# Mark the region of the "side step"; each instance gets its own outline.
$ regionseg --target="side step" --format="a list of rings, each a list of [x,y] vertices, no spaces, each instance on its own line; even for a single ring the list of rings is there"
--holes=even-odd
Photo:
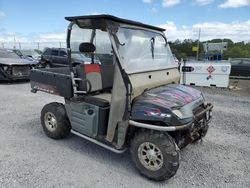
[[[128,148],[126,148],[122,150],[118,150],[105,144],[94,139],[79,133],[80,132],[75,131],[71,129],[71,133],[72,133],[87,140],[96,144],[115,153],[120,154],[124,153],[127,149]]]

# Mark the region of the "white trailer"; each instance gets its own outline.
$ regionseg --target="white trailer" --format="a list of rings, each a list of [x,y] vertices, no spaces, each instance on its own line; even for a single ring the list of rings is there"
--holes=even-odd
[[[228,87],[229,83],[229,77],[231,69],[231,64],[227,61],[222,61],[218,62],[214,61],[194,61],[192,62],[184,62],[182,63],[180,68],[181,76],[181,83],[186,85],[207,86],[223,87],[224,88]]]

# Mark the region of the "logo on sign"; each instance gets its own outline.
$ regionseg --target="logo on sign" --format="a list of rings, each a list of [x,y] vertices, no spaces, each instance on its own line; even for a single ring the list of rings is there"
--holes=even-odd
[[[221,69],[222,72],[227,72],[228,68],[227,66],[222,66]]]
[[[210,74],[215,71],[215,69],[211,64],[207,69],[208,73]]]
[[[212,75],[211,74],[205,78],[208,79],[206,80],[212,79]]]
[[[215,69],[211,64],[207,69],[207,70],[209,74],[206,78],[207,80],[212,79],[213,79],[212,74],[215,70]]]

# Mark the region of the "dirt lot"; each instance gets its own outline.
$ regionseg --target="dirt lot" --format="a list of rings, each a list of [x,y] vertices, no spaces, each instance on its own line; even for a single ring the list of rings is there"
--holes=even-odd
[[[0,117],[1,121],[0,126],[0,187],[84,187],[88,188],[99,187],[172,187],[170,188],[181,187],[249,187],[250,182],[250,93],[241,90],[233,91],[222,89],[197,88],[203,91],[208,100],[215,105],[211,127],[203,142],[190,145],[181,151],[181,156],[180,167],[175,177],[165,182],[153,182],[139,175],[137,171],[134,169],[128,152],[122,155],[115,154],[80,138],[71,134],[67,139],[55,141],[46,137],[43,132],[39,121],[40,111],[44,104],[54,101],[63,102],[61,98],[42,93],[34,94],[30,92],[29,83],[20,83],[18,84],[0,84]]]

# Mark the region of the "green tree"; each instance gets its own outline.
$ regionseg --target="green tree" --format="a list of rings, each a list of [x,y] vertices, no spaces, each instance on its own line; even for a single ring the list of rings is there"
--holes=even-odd
[[[203,48],[203,44],[204,42],[213,43],[227,42],[228,44],[227,50],[223,52],[223,59],[234,58],[250,58],[250,42],[247,43],[243,42],[238,42],[234,43],[231,39],[227,39],[225,38],[223,39],[213,39],[208,41],[200,42],[199,49],[199,60],[203,60],[205,56],[205,53]],[[185,59],[190,58],[195,58],[196,56],[196,52],[193,52],[192,49],[193,46],[197,46],[197,40],[187,39],[183,40],[185,41],[175,40],[174,42],[170,42],[170,46],[174,55],[180,60],[181,58]]]

